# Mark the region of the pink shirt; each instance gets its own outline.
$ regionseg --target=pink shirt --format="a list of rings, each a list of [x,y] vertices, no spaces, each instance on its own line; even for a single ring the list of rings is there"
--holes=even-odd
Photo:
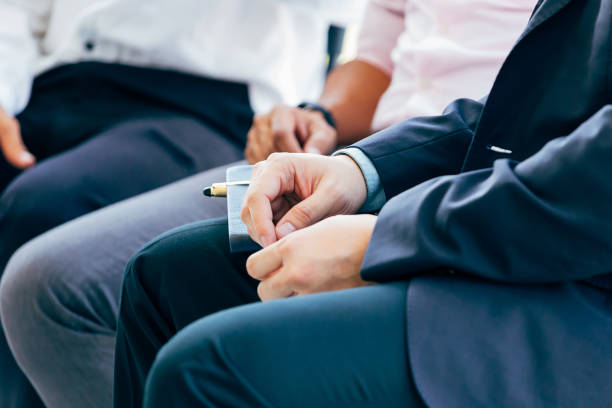
[[[391,83],[379,102],[372,124],[373,130],[379,130],[409,117],[440,114],[444,108],[455,99],[463,97],[478,99],[487,94],[504,59],[525,27],[537,0],[370,0],[359,39],[357,59],[364,60],[378,67],[392,76]]]

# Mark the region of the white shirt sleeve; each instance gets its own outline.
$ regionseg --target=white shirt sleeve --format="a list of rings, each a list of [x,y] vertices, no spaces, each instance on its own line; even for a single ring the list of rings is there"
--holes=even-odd
[[[304,7],[316,10],[319,16],[324,17],[331,24],[343,27],[359,22],[362,18],[367,0],[282,0],[298,7]]]
[[[0,0],[0,107],[10,115],[16,115],[24,109],[29,99],[36,61],[39,55],[40,41],[46,30],[48,22],[48,17],[54,0]]]
[[[404,31],[405,25],[405,14],[406,0],[370,0],[366,9],[365,17],[362,25],[358,40],[357,59],[365,61],[377,67],[387,74],[391,75],[394,68],[394,63],[391,55],[394,48],[396,47],[399,36]]]

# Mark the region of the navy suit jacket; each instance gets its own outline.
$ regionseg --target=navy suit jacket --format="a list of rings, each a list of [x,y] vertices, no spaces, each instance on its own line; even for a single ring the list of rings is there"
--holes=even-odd
[[[529,24],[502,67],[488,97],[484,101],[457,100],[441,116],[409,120],[357,143],[377,168],[388,199],[380,214],[362,266],[362,278],[376,282],[412,279],[407,293],[407,327],[410,362],[418,389],[425,402],[431,407],[612,407],[612,153],[612,0],[541,0]]]

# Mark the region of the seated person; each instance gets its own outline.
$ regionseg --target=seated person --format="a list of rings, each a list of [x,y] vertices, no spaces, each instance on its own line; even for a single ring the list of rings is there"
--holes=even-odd
[[[543,0],[503,67],[485,103],[462,98],[451,104],[442,116],[412,119],[382,131],[330,157],[305,154],[276,154],[256,166],[243,205],[242,217],[253,239],[264,247],[250,256],[229,253],[226,220],[204,221],[172,230],[147,245],[131,260],[123,286],[116,352],[115,407],[140,406],[144,391],[144,407],[427,407],[611,407],[610,372],[612,365],[612,220],[610,216],[612,159],[612,90],[610,84],[612,37],[612,0]],[[380,214],[342,215],[380,208]]]
[[[7,268],[1,291],[4,327],[16,359],[49,407],[64,407],[74,401],[85,401],[81,405],[104,406],[112,387],[112,366],[120,287],[125,267],[131,255],[141,246],[166,230],[197,220],[222,216],[226,213],[224,200],[206,200],[201,196],[202,187],[225,177],[225,167],[209,171],[105,209],[56,229],[27,244],[13,258]],[[465,95],[478,98],[486,94],[503,59],[526,23],[535,4],[534,0],[474,2],[469,13],[460,13],[466,6],[452,2],[440,2],[416,6],[405,0],[375,0],[370,3],[359,39],[357,59],[336,68],[329,77],[318,103],[334,117],[336,131],[319,111],[277,105],[269,114],[257,115],[249,134],[246,154],[251,162],[265,159],[269,153],[276,151],[303,151],[329,153],[336,143],[350,144],[388,125],[408,117],[439,113],[453,98]],[[47,350],[43,360],[37,352],[42,349]],[[83,374],[96,381],[82,382]],[[427,25],[412,26],[425,18]]]
[[[153,0],[145,8],[141,1],[44,1],[0,1],[0,273],[17,247],[41,233],[78,216],[213,167],[241,159],[253,114],[267,112],[277,103],[297,103],[306,98],[316,97],[322,86],[326,52],[323,47],[331,21],[352,20],[351,14],[360,14],[360,2],[337,0],[330,2],[304,1],[195,0],[179,2]],[[27,403],[11,397],[27,384],[17,372],[4,340],[0,334],[0,407],[27,407]],[[298,47],[301,53],[290,52]]]

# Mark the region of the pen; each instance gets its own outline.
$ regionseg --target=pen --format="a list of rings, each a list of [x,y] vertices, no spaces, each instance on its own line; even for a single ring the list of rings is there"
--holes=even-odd
[[[227,186],[246,186],[250,185],[250,181],[233,181],[235,182],[215,183],[211,185],[212,186],[207,187],[203,190],[203,194],[208,197],[227,197]]]

